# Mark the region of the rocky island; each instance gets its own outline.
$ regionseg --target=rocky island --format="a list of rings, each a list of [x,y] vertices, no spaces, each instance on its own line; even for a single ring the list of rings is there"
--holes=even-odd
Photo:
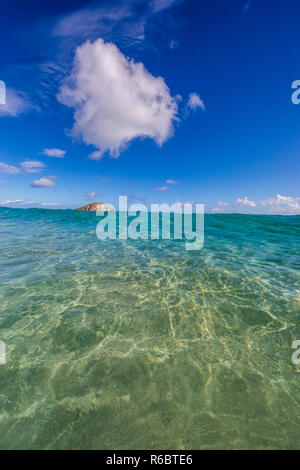
[[[103,203],[93,202],[79,208],[78,208],[74,210],[89,211],[101,211],[105,212],[108,211],[113,211],[114,209]]]

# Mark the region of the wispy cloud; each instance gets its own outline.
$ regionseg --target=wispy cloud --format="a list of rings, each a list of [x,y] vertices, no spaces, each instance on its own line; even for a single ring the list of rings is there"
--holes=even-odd
[[[83,8],[76,8],[57,15],[41,17],[35,22],[28,23],[25,30],[21,28],[14,28],[12,39],[23,49],[28,48],[26,56],[31,57],[24,67],[24,63],[13,63],[13,69],[10,69],[14,88],[24,90],[27,94],[16,92],[18,96],[5,110],[3,106],[0,115],[14,116],[26,111],[31,107],[30,103],[38,103],[42,109],[57,108],[56,96],[62,79],[67,75],[70,69],[75,48],[87,40],[94,41],[100,37],[107,41],[113,41],[127,53],[131,50],[156,47],[152,41],[152,32],[159,27],[158,17],[166,12],[171,17],[171,6],[178,4],[176,0],[104,0],[98,1],[94,0],[85,2]],[[166,28],[174,22],[164,23]]]
[[[101,35],[109,30],[118,23],[128,18],[132,15],[130,8],[130,2],[127,4],[117,1],[118,5],[112,6],[107,5],[101,6],[88,6],[61,17],[54,26],[53,31],[54,36],[65,37],[73,37],[85,39],[94,35],[94,34]]]
[[[124,0],[116,0],[113,2],[104,2],[100,5],[93,2],[82,8],[57,18],[52,30],[52,34],[57,37],[63,38],[70,43],[78,42],[82,42],[88,39],[93,40],[100,37],[110,40],[112,39],[112,34],[124,43],[129,44],[141,43],[145,38],[145,31],[147,23],[156,15],[176,4],[178,0],[154,0],[148,1]]]
[[[14,199],[16,200],[12,200],[0,201],[0,205],[3,206],[8,206],[6,205],[17,207],[29,206],[36,207],[55,207],[62,206],[62,204],[61,203],[53,202],[42,202],[26,201],[19,199]]]
[[[100,176],[98,178],[101,183],[110,184],[112,184],[112,182],[109,178]]]
[[[145,204],[147,203],[147,199],[143,197],[139,196],[135,193],[136,192],[132,190],[130,191],[122,191],[121,194],[127,197],[127,200],[128,204],[132,204],[139,203]]]
[[[16,174],[20,173],[21,170],[18,168],[14,166],[12,166],[2,162],[0,162],[0,172],[10,174]]]
[[[176,3],[178,3],[178,0],[152,0],[152,5],[153,11],[157,12],[165,9],[170,7]]]
[[[42,153],[47,156],[51,157],[60,158],[64,158],[64,157],[67,151],[55,148],[48,149],[50,148],[45,148]]]
[[[166,184],[173,185],[177,185],[179,182],[179,180],[175,180],[170,179],[166,180]]]
[[[43,162],[36,160],[27,160],[23,162],[20,165],[23,170],[28,173],[38,173],[42,171],[46,166]]]
[[[229,206],[229,203],[228,203],[224,201],[218,201],[217,205],[213,208],[212,208],[211,212],[216,213],[220,213],[224,212],[224,209]]]
[[[15,199],[17,200],[12,200],[0,201],[1,206],[2,205],[7,204],[17,204],[24,203],[24,201],[20,199]]]
[[[44,206],[60,206],[63,204],[61,203],[44,202],[41,202],[43,203],[38,203],[39,205]]]
[[[251,0],[248,0],[245,4],[242,10],[242,11],[244,14],[248,12],[251,7]]]
[[[228,203],[224,201],[218,201],[217,205],[219,206],[217,207],[225,207],[229,206],[229,203]]]
[[[94,198],[99,196],[99,193],[98,193],[94,191],[90,191],[92,192],[87,192],[85,195],[87,199],[89,199]]]
[[[16,90],[11,88],[6,88],[6,104],[1,104],[0,109],[0,117],[3,116],[17,117],[17,116],[30,110],[32,106],[27,97],[25,93]]]
[[[155,188],[156,191],[168,191],[170,188],[168,186],[165,186],[161,187]]]

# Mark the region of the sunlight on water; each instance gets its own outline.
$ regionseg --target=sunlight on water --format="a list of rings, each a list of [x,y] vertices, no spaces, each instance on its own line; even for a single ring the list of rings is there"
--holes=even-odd
[[[0,339],[7,344],[6,364],[0,366],[0,447],[6,449],[24,448],[35,449],[254,449],[300,449],[300,367],[292,364],[292,342],[300,337],[300,316],[299,251],[300,217],[220,215],[205,216],[205,245],[202,251],[186,252],[183,241],[99,241],[94,233],[98,220],[95,214],[70,211],[6,209],[0,210],[1,255],[0,260]]]

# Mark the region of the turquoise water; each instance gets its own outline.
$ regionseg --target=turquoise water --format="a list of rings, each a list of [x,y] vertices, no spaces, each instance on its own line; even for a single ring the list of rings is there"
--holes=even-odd
[[[292,342],[300,338],[300,290],[299,275],[300,253],[300,217],[228,215],[206,215],[205,220],[205,245],[201,251],[187,252],[182,241],[99,241],[94,231],[99,220],[94,213],[54,210],[0,208],[0,339],[7,344],[7,363],[0,366],[0,448],[8,449],[300,449],[300,367],[292,364]]]

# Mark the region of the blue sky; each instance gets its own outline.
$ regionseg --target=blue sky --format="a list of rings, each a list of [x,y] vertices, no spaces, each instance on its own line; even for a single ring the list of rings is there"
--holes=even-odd
[[[118,196],[127,194],[131,202],[142,201],[146,203],[189,201],[205,203],[207,211],[300,214],[299,165],[300,137],[300,106],[292,103],[292,82],[300,78],[300,54],[299,37],[300,3],[296,0],[287,2],[262,0],[212,0],[208,1],[180,0],[79,1],[29,2],[12,1],[2,7],[0,19],[0,79],[6,83],[7,105],[0,105],[0,200],[2,205],[17,207],[34,207],[73,208],[93,200],[116,204]]]

